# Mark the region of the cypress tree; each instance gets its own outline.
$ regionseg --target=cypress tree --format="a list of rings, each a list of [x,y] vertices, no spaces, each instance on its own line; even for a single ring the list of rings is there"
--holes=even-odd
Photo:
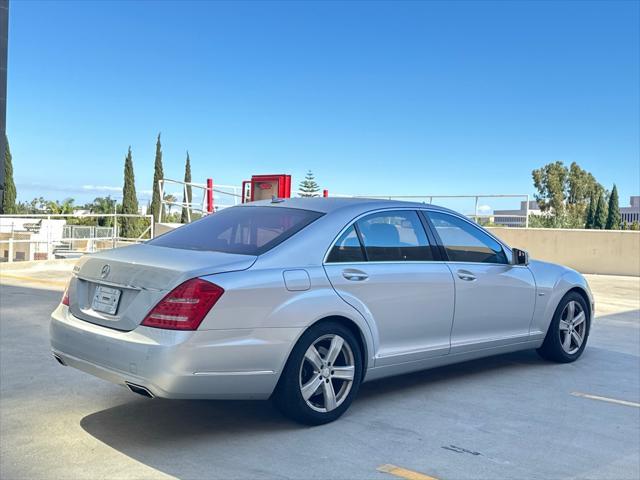
[[[183,192],[183,204],[185,204],[182,209],[181,219],[181,223],[188,223],[190,215],[190,207],[188,206],[192,200],[192,189],[191,185],[186,185],[186,192],[187,194],[185,199]],[[188,151],[187,151],[184,180],[185,183],[190,183],[192,178],[191,173],[190,159]]]
[[[620,229],[621,221],[621,216],[619,208],[619,202],[617,188],[614,183],[609,199],[607,220],[606,221],[605,228],[609,230],[614,229]]]
[[[125,159],[122,211],[123,214],[138,214],[138,202],[135,187],[135,179],[133,167],[131,147],[129,147],[127,155]],[[125,217],[122,221],[121,237],[128,238],[136,238],[139,234],[139,226],[137,218]]]
[[[596,209],[595,211],[594,226],[593,228],[598,229],[604,229],[605,227],[607,218],[606,205],[603,193],[600,193],[598,197]]]
[[[157,138],[155,158],[153,183],[151,207],[151,213],[153,216],[155,222],[159,222],[161,218],[161,212],[164,218],[164,206],[161,202],[160,190],[159,185],[159,180],[164,179],[162,160],[161,140],[160,139],[161,134],[159,133]]]
[[[4,190],[4,194],[2,200],[2,212],[0,213],[11,214],[16,213],[16,188],[13,177],[12,155],[11,154],[8,139],[6,136],[6,146],[4,160],[5,183]]]
[[[313,173],[309,170],[306,175],[305,178],[299,185],[300,197],[315,197],[319,196],[320,187],[318,185],[315,181]]]
[[[597,201],[596,200],[595,193],[592,192],[590,198],[586,216],[585,229],[593,229],[594,227],[595,212],[596,206]]]

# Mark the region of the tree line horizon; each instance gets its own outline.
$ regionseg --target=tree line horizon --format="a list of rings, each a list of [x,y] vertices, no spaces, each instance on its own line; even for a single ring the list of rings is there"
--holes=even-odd
[[[640,230],[638,222],[628,225],[621,220],[617,188],[615,184],[609,192],[596,179],[593,174],[583,169],[574,161],[567,168],[562,161],[555,161],[531,172],[536,193],[534,197],[544,215],[529,215],[529,226],[547,228],[626,229]],[[5,214],[70,213],[80,207],[97,214],[108,213],[139,214],[139,204],[135,187],[135,177],[131,147],[129,146],[125,158],[122,203],[108,195],[82,205],[74,205],[74,198],[67,198],[62,201],[36,198],[29,202],[17,202],[17,193],[13,175],[13,161],[7,137],[4,162],[5,178],[5,191],[0,207]],[[157,133],[152,194],[147,210],[157,223],[160,219],[168,222],[187,223],[189,216],[193,219],[200,218],[200,213],[187,211],[192,199],[192,190],[189,184],[182,199],[182,209],[178,212],[167,211],[160,197],[159,180],[164,178],[161,133]],[[118,221],[122,237],[135,238],[143,231],[139,218],[124,218]],[[306,176],[299,184],[299,195],[303,197],[320,196],[320,188],[309,169]],[[192,181],[190,155],[186,151],[184,182],[188,184]],[[172,194],[165,194],[163,200],[170,203],[177,203],[177,199]],[[99,226],[111,226],[110,218],[98,218]],[[91,221],[87,219],[78,222]]]

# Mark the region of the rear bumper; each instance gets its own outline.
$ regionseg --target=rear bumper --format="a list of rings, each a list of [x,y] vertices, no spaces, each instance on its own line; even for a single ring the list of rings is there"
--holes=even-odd
[[[50,328],[51,347],[53,351],[65,364],[111,382],[123,385],[127,382],[145,387],[155,396],[164,398],[187,399],[267,399],[274,389],[289,352],[301,331],[297,328],[279,328],[211,330],[188,332],[156,329],[142,326],[128,332],[119,331],[86,322],[73,316],[67,307],[60,305],[52,314]]]

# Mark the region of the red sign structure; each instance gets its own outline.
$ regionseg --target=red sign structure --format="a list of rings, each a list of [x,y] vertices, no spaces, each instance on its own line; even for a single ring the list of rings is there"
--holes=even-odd
[[[245,185],[249,184],[249,194],[246,199],[243,194],[243,201],[254,201],[268,199],[275,197],[280,198],[291,198],[291,176],[284,174],[273,174],[271,175],[253,175],[250,181],[243,182],[243,193],[245,190]]]

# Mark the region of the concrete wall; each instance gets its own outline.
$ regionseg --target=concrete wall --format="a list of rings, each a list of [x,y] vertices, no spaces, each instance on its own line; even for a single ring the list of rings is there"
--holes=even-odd
[[[579,229],[561,229],[489,227],[490,231],[511,246],[527,250],[532,258],[562,264],[575,269],[582,273],[640,276],[640,231],[583,230]],[[155,230],[156,236],[182,225],[167,223],[155,223]]]
[[[640,231],[582,230],[563,229],[521,228],[509,228],[493,227],[488,229],[510,246],[527,250],[532,258],[566,265],[583,273],[607,274],[640,276]]]
[[[154,228],[154,236],[157,236],[156,237],[183,225],[184,224],[178,223],[155,223]]]
[[[31,234],[27,233],[8,233],[0,232],[0,261],[6,262],[35,260],[36,258],[35,254],[38,246],[37,244],[25,242],[31,240]],[[44,250],[46,254],[46,243]]]

